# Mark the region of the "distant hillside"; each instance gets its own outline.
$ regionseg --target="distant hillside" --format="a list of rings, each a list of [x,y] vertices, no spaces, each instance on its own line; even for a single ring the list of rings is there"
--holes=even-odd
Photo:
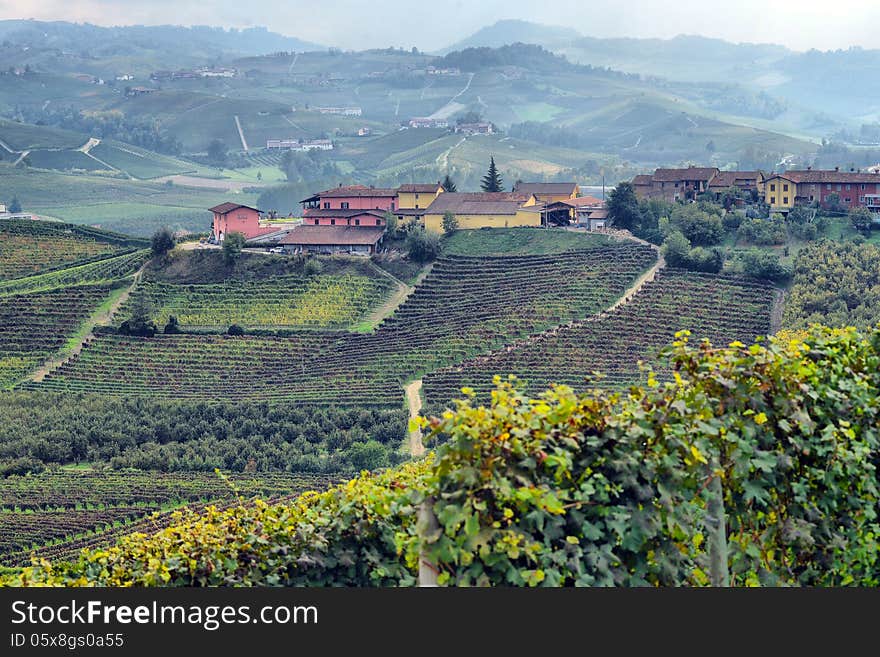
[[[218,58],[266,54],[279,51],[300,51],[323,50],[325,46],[271,32],[264,27],[255,27],[242,30],[203,26],[186,27],[173,25],[104,27],[87,24],[25,20],[0,21],[0,58],[6,66],[37,66],[60,72],[73,70],[96,74],[106,71],[118,71],[123,65],[128,73],[141,73],[154,69],[213,64]]]
[[[540,45],[553,49],[561,47],[582,37],[578,31],[572,28],[539,24],[526,21],[509,19],[499,21],[492,25],[482,28],[470,36],[440,51],[441,54],[472,47],[497,47],[520,42]]]

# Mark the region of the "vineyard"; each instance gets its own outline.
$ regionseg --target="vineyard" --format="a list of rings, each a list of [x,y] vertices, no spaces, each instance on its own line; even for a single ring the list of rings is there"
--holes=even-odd
[[[120,313],[120,319],[127,317],[132,304],[142,301],[154,310],[153,317],[162,325],[167,323],[169,315],[174,315],[181,326],[186,328],[219,327],[225,328],[232,324],[248,327],[339,329],[354,325],[389,295],[392,288],[391,281],[384,277],[370,277],[347,274],[340,276],[286,276],[257,281],[229,281],[217,284],[199,285],[177,285],[151,281],[140,284]]]
[[[632,243],[619,243],[595,249],[568,252],[555,256],[475,257],[443,257],[401,307],[372,334],[342,334],[303,332],[288,337],[163,335],[145,339],[101,334],[76,357],[45,378],[41,384],[26,384],[27,389],[99,392],[112,395],[143,394],[164,397],[207,399],[292,399],[307,403],[379,406],[399,406],[402,402],[401,383],[440,367],[453,364],[555,326],[597,313],[617,299],[657,258],[652,248]]]
[[[7,388],[65,344],[81,325],[109,295],[111,286],[104,284],[76,286],[26,294],[13,294],[0,297],[0,388]]]
[[[601,372],[601,386],[616,388],[645,381],[638,367],[638,361],[650,362],[659,375],[666,373],[662,365],[652,362],[658,349],[671,341],[677,331],[685,329],[692,331],[692,340],[707,338],[714,344],[724,346],[735,340],[747,342],[770,331],[770,315],[775,295],[773,286],[744,279],[666,269],[642,288],[632,301],[601,317],[560,328],[484,357],[477,357],[459,366],[447,368],[427,375],[424,379],[424,393],[429,405],[436,410],[455,398],[461,398],[461,387],[471,387],[484,401],[493,386],[493,376],[514,374],[536,391],[555,383],[566,384],[581,389],[592,372]]]
[[[51,222],[24,220],[2,220],[0,224],[0,281],[42,273],[103,258],[125,248],[132,248],[146,245],[145,241],[131,239],[82,226]]]
[[[118,280],[136,272],[150,257],[150,252],[145,249],[134,251],[124,251],[119,255],[103,258],[94,262],[62,269],[42,274],[0,282],[0,296],[11,294],[18,294],[67,286]]]
[[[87,470],[57,470],[29,476],[0,479],[0,565],[10,566],[30,564],[31,556],[55,559],[74,558],[82,548],[111,545],[121,535],[137,531],[150,533],[168,525],[173,519],[173,509],[186,505],[201,511],[207,503],[222,507],[256,496],[265,499],[287,498],[309,490],[324,490],[338,479],[325,475],[297,474],[241,474],[222,477],[212,473],[193,473],[165,474],[131,471],[109,473]]]

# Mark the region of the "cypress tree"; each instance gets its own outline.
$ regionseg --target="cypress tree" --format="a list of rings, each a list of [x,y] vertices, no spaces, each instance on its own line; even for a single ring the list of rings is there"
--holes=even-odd
[[[481,187],[484,192],[499,192],[503,190],[503,181],[494,161],[494,156],[491,156],[489,168],[487,174],[482,178]]]

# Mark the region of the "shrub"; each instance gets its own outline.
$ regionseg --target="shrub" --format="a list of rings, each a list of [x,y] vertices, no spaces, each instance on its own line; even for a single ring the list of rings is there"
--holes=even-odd
[[[458,222],[454,214],[450,211],[446,211],[442,218],[442,226],[444,234],[451,234],[458,230],[459,226]]]
[[[727,232],[735,234],[743,220],[743,215],[740,213],[735,211],[731,211],[726,213],[722,219],[723,229]]]
[[[708,245],[717,244],[723,236],[723,224],[720,216],[706,211],[702,208],[702,204],[686,204],[675,208],[670,216],[670,224],[679,230],[693,245]]]
[[[787,237],[787,233],[784,219],[780,215],[775,214],[769,219],[747,219],[742,222],[738,230],[738,234],[740,238],[748,242],[759,245],[768,245],[781,244],[785,242]]]
[[[163,329],[164,334],[178,334],[181,332],[179,327],[178,318],[174,315],[169,315],[167,323]]]
[[[6,477],[16,475],[23,475],[42,472],[45,468],[44,464],[41,460],[26,456],[22,456],[0,465],[0,477]]]
[[[224,261],[228,266],[234,265],[239,258],[246,242],[244,234],[237,232],[230,232],[223,240],[222,250]]]
[[[160,257],[165,255],[175,247],[175,240],[172,232],[167,227],[163,227],[154,233],[151,240],[151,249],[153,257]]]
[[[241,336],[245,334],[244,328],[237,324],[233,324],[228,327],[227,334],[233,336]]]
[[[303,271],[306,276],[316,276],[320,274],[323,270],[323,264],[318,257],[311,257],[304,263]]]
[[[757,249],[750,249],[739,254],[738,258],[744,275],[756,278],[765,279],[778,282],[786,279],[791,276],[791,270],[780,263],[779,257],[774,254]]]
[[[874,216],[872,212],[866,208],[862,207],[859,207],[849,210],[848,217],[852,225],[860,234],[869,234],[874,221]]]
[[[439,254],[441,249],[439,235],[435,233],[426,231],[423,227],[418,227],[411,230],[408,235],[406,241],[406,246],[409,256],[413,261],[422,263],[434,260]]]

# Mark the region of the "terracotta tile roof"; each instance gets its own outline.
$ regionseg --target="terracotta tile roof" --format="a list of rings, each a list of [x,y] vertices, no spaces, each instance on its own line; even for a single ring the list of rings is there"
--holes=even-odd
[[[253,210],[257,212],[262,212],[257,209],[252,207],[230,202],[225,202],[221,204],[216,206],[209,209],[209,211],[221,214],[227,214],[237,209],[242,208]]]
[[[687,168],[669,169],[657,168],[651,179],[657,182],[673,182],[685,180],[709,180],[720,171],[716,168],[712,167],[689,167]]]
[[[583,207],[588,206],[603,205],[604,201],[592,196],[583,196],[572,199],[563,200],[562,203],[575,207]]]
[[[320,192],[315,195],[323,198],[346,197],[393,197],[397,195],[397,191],[393,189],[368,187],[361,185],[352,185],[331,189]]]
[[[555,195],[576,193],[578,187],[576,183],[571,182],[541,183],[519,182],[514,187],[514,192],[527,194],[542,195]]]
[[[439,195],[431,204],[426,212],[432,214],[442,214],[448,211],[453,213],[464,214],[483,214],[487,215],[500,214],[507,214],[514,215],[521,206],[532,195],[527,195],[504,192],[491,193],[482,192],[478,193],[444,193]]]
[[[653,176],[650,174],[641,174],[634,177],[632,181],[632,185],[651,185],[653,181]]]
[[[720,171],[711,181],[709,184],[710,187],[720,187],[727,188],[736,185],[737,181],[746,181],[755,182],[759,180],[763,181],[764,177],[763,173],[759,171]]]
[[[435,193],[442,186],[438,183],[434,184],[403,184],[398,187],[397,192],[400,193]]]
[[[880,183],[880,174],[845,171],[823,170],[791,170],[781,174],[776,174],[768,178],[768,180],[779,177],[798,183],[831,184],[873,183]]]
[[[295,228],[285,237],[280,240],[279,244],[286,245],[375,245],[382,237],[384,233],[384,228],[340,226],[313,226],[303,225]]]

